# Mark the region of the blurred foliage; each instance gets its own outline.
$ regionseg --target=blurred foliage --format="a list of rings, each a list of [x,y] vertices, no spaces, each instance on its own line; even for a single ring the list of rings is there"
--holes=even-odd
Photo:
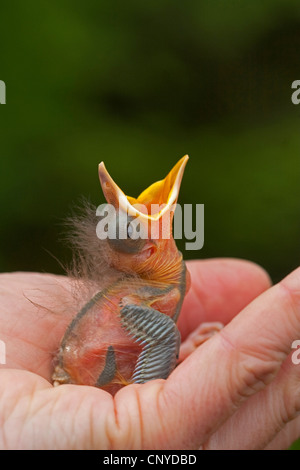
[[[62,240],[63,221],[82,194],[96,204],[103,202],[97,174],[97,165],[103,159],[113,177],[127,194],[135,196],[151,183],[163,177],[181,156],[188,153],[190,158],[183,181],[180,203],[205,203],[205,246],[200,252],[184,252],[186,258],[201,258],[227,256],[251,259],[266,268],[275,282],[300,264],[300,207],[300,108],[291,103],[291,83],[300,77],[300,0],[210,0],[142,2],[136,0],[107,2],[96,0],[11,1],[0,4],[0,77],[7,85],[7,104],[0,107],[0,175],[1,224],[0,235],[0,271],[27,270],[63,272],[56,259],[66,261],[70,255]],[[180,249],[184,251],[184,243],[178,242]]]

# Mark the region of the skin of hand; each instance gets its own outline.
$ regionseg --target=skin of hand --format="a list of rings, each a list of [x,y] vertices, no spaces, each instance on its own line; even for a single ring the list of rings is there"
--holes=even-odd
[[[65,329],[74,311],[71,283],[67,277],[34,273],[12,273],[0,275],[0,339],[6,343],[6,364],[0,365],[0,449],[241,449],[285,449],[300,436],[300,421],[297,417],[300,409],[300,368],[291,362],[291,343],[300,337],[300,269],[296,270],[275,286],[271,286],[270,279],[263,269],[250,262],[230,259],[214,259],[188,262],[193,284],[185,300],[178,325],[180,330],[185,351],[194,350],[176,368],[167,380],[154,380],[142,385],[133,384],[123,388],[113,397],[103,390],[89,386],[65,384],[54,388],[50,382],[53,365],[53,358]],[[198,348],[189,347],[201,322],[221,321],[226,326]]]

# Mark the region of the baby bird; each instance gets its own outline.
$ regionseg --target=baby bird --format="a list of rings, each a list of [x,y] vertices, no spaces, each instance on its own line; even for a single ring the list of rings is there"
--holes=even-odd
[[[178,358],[180,343],[180,334],[176,325],[184,298],[191,281],[181,254],[178,250],[172,235],[172,221],[184,170],[188,159],[187,155],[181,158],[165,178],[151,185],[136,198],[126,196],[109,175],[103,162],[99,164],[99,178],[107,204],[98,208],[95,216],[77,222],[74,239],[82,262],[77,265],[80,278],[90,286],[91,297],[73,318],[63,337],[57,354],[52,378],[54,385],[65,383],[92,385],[114,394],[123,386],[133,383],[143,383],[156,379],[166,379],[175,367]]]

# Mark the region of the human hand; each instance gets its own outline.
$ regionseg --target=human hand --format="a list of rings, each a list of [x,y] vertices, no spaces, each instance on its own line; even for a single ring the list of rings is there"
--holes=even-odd
[[[296,417],[300,409],[299,392],[299,367],[293,365],[289,356],[292,340],[300,338],[300,269],[295,271],[279,284],[270,288],[269,276],[254,264],[240,260],[218,259],[187,263],[192,276],[192,287],[184,303],[179,323],[182,338],[188,343],[190,334],[203,322],[216,320],[227,324],[224,329],[198,348],[178,366],[167,380],[155,380],[142,385],[130,385],[119,391],[115,397],[95,387],[72,385],[52,386],[50,382],[53,356],[74,311],[70,281],[62,276],[31,273],[0,274],[0,339],[6,343],[6,365],[0,365],[0,448],[19,449],[160,449],[234,448],[238,449],[285,448],[300,435],[300,422]]]

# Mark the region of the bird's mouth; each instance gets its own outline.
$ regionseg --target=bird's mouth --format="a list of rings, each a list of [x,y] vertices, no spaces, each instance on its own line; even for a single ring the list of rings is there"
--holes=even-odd
[[[115,208],[119,208],[124,211],[130,216],[151,220],[159,220],[166,212],[174,211],[177,200],[185,167],[189,157],[186,155],[181,158],[164,179],[156,182],[151,185],[146,189],[136,198],[128,196],[122,191],[110,176],[103,162],[99,163],[99,175],[100,181],[104,195],[108,203],[112,204]]]

